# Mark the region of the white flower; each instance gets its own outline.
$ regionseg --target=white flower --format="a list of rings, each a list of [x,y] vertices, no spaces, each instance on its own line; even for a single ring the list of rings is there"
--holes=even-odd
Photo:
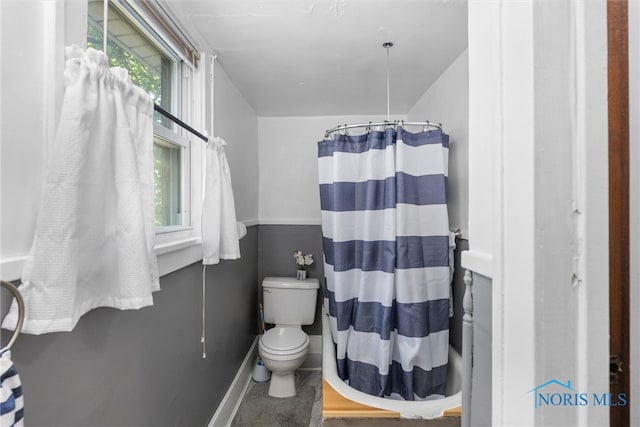
[[[297,265],[298,265],[298,268],[303,269],[307,266],[311,265],[314,261],[313,258],[313,254],[303,254],[302,250],[298,250],[294,252],[293,256]]]

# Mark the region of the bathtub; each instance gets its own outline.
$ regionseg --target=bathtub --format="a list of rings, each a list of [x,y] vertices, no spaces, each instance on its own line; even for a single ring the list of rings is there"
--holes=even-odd
[[[322,320],[323,339],[322,358],[322,372],[323,378],[334,390],[347,399],[365,405],[386,410],[398,412],[402,418],[417,418],[430,419],[442,417],[445,410],[456,408],[461,405],[461,377],[462,365],[460,356],[450,345],[448,363],[448,377],[445,398],[441,399],[422,401],[406,401],[382,398],[370,395],[351,388],[338,376],[336,364],[335,350],[330,330],[328,316],[323,309]]]

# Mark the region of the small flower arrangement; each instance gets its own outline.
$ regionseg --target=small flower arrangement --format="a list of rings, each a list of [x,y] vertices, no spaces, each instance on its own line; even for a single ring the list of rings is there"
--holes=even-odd
[[[297,271],[296,278],[299,280],[306,280],[306,272],[307,274],[306,268],[314,262],[312,254],[305,254],[300,250],[296,250],[293,255],[297,265]]]
[[[313,255],[314,254],[305,254],[300,250],[296,250],[293,255],[297,265],[298,270],[304,270],[314,262]]]

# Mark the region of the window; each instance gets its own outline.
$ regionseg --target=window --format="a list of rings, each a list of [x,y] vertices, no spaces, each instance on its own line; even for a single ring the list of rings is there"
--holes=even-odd
[[[156,123],[154,138],[154,192],[155,204],[154,209],[157,232],[168,232],[183,228],[190,223],[188,215],[190,180],[188,156],[190,152],[189,147],[189,141]]]
[[[169,46],[128,3],[121,1],[109,3],[107,33],[107,54],[111,66],[117,66],[127,69],[132,82],[148,92],[156,104],[178,116],[182,101],[180,84],[183,66],[180,58]],[[154,113],[154,169],[155,223],[157,232],[167,232],[182,229],[190,225],[189,206],[189,160],[190,142],[178,134],[178,130],[172,122],[158,113]],[[103,0],[89,0],[88,9],[87,46],[99,50],[103,50]]]
[[[181,158],[181,151],[180,147],[164,139],[154,136],[154,183],[155,205],[155,217],[156,225],[161,226],[169,226],[182,223],[180,215]]]

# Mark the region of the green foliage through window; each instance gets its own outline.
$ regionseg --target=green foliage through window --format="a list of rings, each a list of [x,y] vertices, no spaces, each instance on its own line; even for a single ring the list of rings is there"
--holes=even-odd
[[[155,207],[155,226],[169,226],[181,224],[181,156],[182,152],[181,147],[156,137],[154,140],[154,185]]]
[[[166,110],[171,111],[171,101],[174,65],[175,61],[164,55],[154,44],[114,7],[109,7],[109,21],[107,47],[107,53],[110,67],[120,67],[127,70],[132,83],[148,92],[154,101]],[[160,138],[156,135],[154,139],[154,174],[155,226],[160,227],[183,225],[181,191],[182,193],[182,165],[183,147],[168,140]],[[103,51],[102,1],[89,1],[89,9],[87,31],[87,47]],[[154,113],[154,121],[171,130],[171,123],[158,113]]]
[[[127,70],[132,81],[135,85],[144,89],[151,95],[154,101],[161,104],[161,77],[159,73],[143,63],[131,53],[110,39],[108,39],[107,49],[106,53],[109,59],[109,65],[112,67],[121,67]],[[88,29],[87,46],[102,51],[103,47],[103,39],[102,28],[98,28],[93,22],[89,21]]]

